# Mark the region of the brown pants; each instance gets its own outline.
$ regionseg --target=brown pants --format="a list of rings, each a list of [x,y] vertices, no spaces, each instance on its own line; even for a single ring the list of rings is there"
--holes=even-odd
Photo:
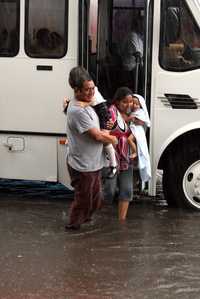
[[[101,171],[89,172],[79,172],[75,170],[68,165],[68,168],[71,179],[71,184],[74,189],[74,199],[70,207],[69,216],[69,225],[78,225],[83,223],[89,219],[93,215],[94,211],[100,208],[102,204],[102,198],[101,175]]]

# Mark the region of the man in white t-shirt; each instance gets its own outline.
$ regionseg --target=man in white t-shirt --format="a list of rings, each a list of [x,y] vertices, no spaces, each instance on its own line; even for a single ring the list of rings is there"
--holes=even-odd
[[[104,164],[103,144],[110,143],[115,144],[117,140],[107,132],[100,130],[98,115],[90,105],[83,105],[80,103],[90,103],[94,95],[95,86],[93,81],[87,72],[80,73],[75,81],[75,84],[69,84],[73,87],[75,97],[73,101],[70,101],[67,113],[67,136],[69,149],[67,159],[68,167],[71,179],[71,183],[74,188],[74,200],[71,205],[68,224],[66,225],[66,229],[79,229],[81,224],[90,220],[94,211],[101,207],[102,199],[101,176],[101,169],[103,168]],[[70,71],[77,73],[77,68],[75,68]],[[70,76],[73,77],[70,72],[69,81],[70,83]]]

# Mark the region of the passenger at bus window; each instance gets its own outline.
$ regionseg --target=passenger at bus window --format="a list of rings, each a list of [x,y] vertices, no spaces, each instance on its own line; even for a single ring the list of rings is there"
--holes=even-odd
[[[193,63],[195,63],[199,65],[200,61],[200,45],[199,30],[193,22],[188,15],[188,19],[187,22],[184,26],[182,36],[185,45],[184,58],[191,61]]]
[[[180,35],[180,20],[179,22],[180,16],[179,17],[180,11],[181,10],[177,7],[168,7],[166,15],[166,28],[166,41],[165,41],[167,46],[172,43],[175,43],[178,39]]]
[[[192,63],[190,59],[192,57],[189,55],[187,55],[187,51],[188,51],[183,42],[178,40],[176,43],[169,44],[169,45],[165,50],[166,62],[168,66],[172,67],[176,67],[183,68],[184,66],[188,66]]]
[[[45,28],[41,28],[37,31],[36,36],[36,45],[34,47],[36,52],[40,53],[44,51],[49,50],[52,48],[52,45],[50,33],[49,29]]]
[[[171,42],[165,50],[166,62],[168,66],[173,67],[177,67],[181,69],[186,67],[186,68],[196,62],[197,60],[197,64],[199,62],[198,51],[195,51],[195,49],[191,47],[191,45],[186,44],[183,39],[178,39],[176,42],[172,43]]]
[[[105,199],[108,201],[113,201],[117,194],[118,200],[118,217],[120,222],[124,222],[127,216],[129,205],[133,198],[133,167],[132,162],[130,158],[130,147],[128,143],[128,136],[130,135],[130,131],[128,126],[126,122],[126,115],[129,110],[131,104],[133,100],[132,96],[132,92],[129,88],[125,87],[120,87],[116,92],[113,99],[112,104],[109,109],[111,114],[114,125],[111,131],[111,134],[117,137],[118,141],[116,147],[116,154],[118,162],[118,170],[117,175],[110,179],[104,179],[104,189]],[[106,168],[104,171],[106,172]]]
[[[79,229],[82,224],[91,220],[91,218],[94,212],[101,207],[103,195],[101,185],[101,170],[104,164],[103,143],[116,143],[116,137],[112,136],[107,132],[100,130],[99,121],[98,117],[94,109],[88,104],[85,108],[83,103],[90,103],[94,95],[95,86],[93,81],[89,74],[85,72],[80,75],[80,77],[75,80],[77,86],[73,86],[74,92],[74,100],[70,101],[66,116],[67,122],[66,130],[67,128],[68,145],[69,149],[67,159],[68,168],[71,179],[71,184],[74,188],[74,199],[70,207],[68,224],[65,226],[66,230],[71,229]]]
[[[188,46],[187,46],[183,37],[183,33],[180,15],[180,8],[178,7],[168,7],[166,17],[166,21],[165,28],[166,30],[165,35],[166,39],[165,42],[166,46],[164,49],[164,56],[166,60],[165,62],[167,66],[181,69],[191,64],[191,59],[188,57],[187,52],[189,51]]]
[[[107,130],[110,124],[109,122],[111,118],[106,102],[106,101],[99,92],[97,87],[95,87],[94,93],[94,97],[93,97],[91,102],[90,103],[86,102],[81,103],[82,107],[85,107],[89,105],[94,108],[94,109],[98,116],[100,124],[100,128],[103,130]],[[107,174],[107,178],[111,178],[116,174],[117,170],[117,163],[115,154],[115,150],[112,144],[108,144],[104,146],[104,150],[109,161],[109,167],[110,165],[109,171]],[[89,74],[88,73],[84,68],[80,67],[76,67],[70,72],[69,81],[69,83],[72,88],[77,85],[76,81],[79,76],[83,74]],[[63,109],[66,114],[67,110],[70,100],[66,97],[65,96],[63,103]]]

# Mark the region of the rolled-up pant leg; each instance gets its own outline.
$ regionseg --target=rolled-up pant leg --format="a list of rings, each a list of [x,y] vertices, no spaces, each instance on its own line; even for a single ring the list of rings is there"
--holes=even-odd
[[[90,172],[79,172],[75,170],[68,165],[69,172],[71,179],[71,184],[74,188],[74,199],[70,206],[69,217],[69,224],[75,225],[84,223],[88,218],[90,218],[93,213],[96,209],[100,208],[102,200],[102,195],[101,180],[100,171]]]

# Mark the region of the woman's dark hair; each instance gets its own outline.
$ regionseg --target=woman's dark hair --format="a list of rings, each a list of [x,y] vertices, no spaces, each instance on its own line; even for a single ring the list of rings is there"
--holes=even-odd
[[[87,71],[87,70],[80,66],[72,68],[69,74],[69,78],[68,80],[69,84],[73,90],[74,89],[77,88],[77,89],[81,89],[83,86],[84,81],[91,81],[92,79],[90,75]]]
[[[114,95],[112,102],[113,103],[120,102],[121,100],[127,96],[132,95],[133,95],[133,94],[132,90],[127,87],[121,87],[119,88],[118,88]]]

